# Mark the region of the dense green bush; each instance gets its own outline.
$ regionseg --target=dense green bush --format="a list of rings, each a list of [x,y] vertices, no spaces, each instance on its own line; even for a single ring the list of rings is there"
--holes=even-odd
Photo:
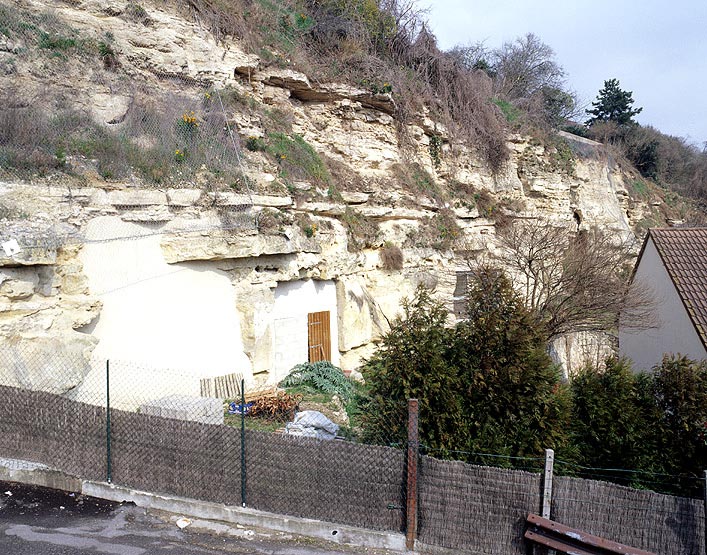
[[[658,415],[654,400],[652,381],[649,375],[634,373],[626,359],[609,358],[603,370],[588,366],[580,371],[573,379],[571,386],[574,402],[572,420],[573,439],[578,451],[578,459],[583,466],[590,468],[606,468],[633,469],[647,471],[659,471],[660,467],[655,466],[655,457],[658,440],[656,426]],[[626,473],[616,475],[615,480],[626,485],[640,485],[642,480],[651,482],[650,476]]]
[[[387,437],[402,443],[406,436],[406,400],[418,398],[420,439],[424,449],[435,456],[459,459],[474,463],[540,470],[544,448],[556,449],[558,473],[571,474],[675,494],[698,496],[703,486],[702,475],[707,459],[707,361],[696,362],[680,357],[667,357],[651,373],[633,373],[629,361],[609,357],[601,369],[588,367],[580,371],[570,384],[565,383],[547,353],[542,324],[525,308],[504,273],[484,267],[469,277],[467,319],[450,327],[447,308],[432,299],[429,292],[420,288],[413,299],[404,303],[402,316],[393,322],[375,354],[362,367],[368,391],[359,402],[364,438]]]
[[[476,272],[470,281],[467,296],[468,317],[455,328],[454,361],[459,368],[465,390],[463,395],[464,407],[470,426],[466,449],[473,452],[483,451],[518,456],[537,456],[549,447],[561,451],[567,446],[570,402],[566,385],[562,383],[559,368],[552,363],[547,351],[541,324],[526,307],[506,276],[498,270],[485,268]]]
[[[658,421],[654,427],[654,434],[658,437],[656,456],[661,461],[663,472],[668,474],[682,476],[674,483],[675,491],[690,492],[694,495],[699,495],[703,486],[700,479],[707,465],[707,361],[696,362],[680,356],[665,356],[660,366],[654,369],[653,382],[654,396],[658,412]]]
[[[384,429],[395,431],[402,440],[405,434],[404,401],[412,396],[419,400],[421,442],[432,452],[474,462],[488,462],[479,452],[521,456],[541,456],[545,448],[553,447],[562,451],[568,443],[569,396],[557,369],[546,353],[541,334],[536,331],[537,324],[517,297],[505,275],[483,268],[474,278],[469,294],[469,319],[453,327],[447,326],[447,308],[433,301],[427,291],[420,288],[412,301],[405,303],[403,316],[394,323],[379,349],[363,368],[370,395],[367,416],[363,425],[375,434]]]
[[[406,401],[410,398],[417,398],[419,402],[419,427],[422,442],[434,448],[449,449],[458,448],[459,437],[464,435],[464,422],[459,394],[460,386],[457,368],[450,364],[450,353],[454,331],[446,326],[448,315],[446,308],[432,300],[428,290],[419,288],[413,300],[403,302],[403,315],[394,321],[389,332],[384,336],[377,352],[367,361],[362,370],[369,392],[365,405],[363,423],[366,434],[377,437],[384,433],[401,441],[406,437]]]
[[[579,473],[592,478],[598,468],[622,469],[600,477],[635,487],[644,487],[670,493],[699,496],[702,488],[701,478],[707,459],[707,362],[695,362],[682,357],[667,356],[649,373],[634,373],[627,360],[612,358],[606,360],[606,369],[586,368],[572,381],[574,404],[572,428],[573,440],[578,450],[578,461],[585,469]]]

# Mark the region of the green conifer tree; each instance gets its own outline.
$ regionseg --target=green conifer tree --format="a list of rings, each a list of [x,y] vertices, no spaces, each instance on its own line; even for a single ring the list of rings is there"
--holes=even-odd
[[[634,102],[631,91],[625,91],[620,88],[618,79],[611,79],[604,82],[604,86],[599,92],[596,101],[592,102],[592,108],[585,111],[593,116],[585,123],[590,126],[597,122],[609,121],[614,122],[619,125],[626,125],[635,124],[633,117],[641,112],[643,108],[631,108]]]

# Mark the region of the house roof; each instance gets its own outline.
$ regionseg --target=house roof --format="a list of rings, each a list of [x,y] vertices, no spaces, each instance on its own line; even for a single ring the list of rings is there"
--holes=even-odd
[[[649,235],[656,247],[660,257],[700,337],[703,344],[707,349],[707,227],[699,228],[682,228],[650,229]]]

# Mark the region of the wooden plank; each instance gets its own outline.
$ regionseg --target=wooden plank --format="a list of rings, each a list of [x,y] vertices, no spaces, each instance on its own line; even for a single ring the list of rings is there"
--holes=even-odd
[[[597,551],[587,551],[579,547],[573,546],[569,546],[568,544],[552,538],[547,537],[529,530],[525,532],[524,537],[530,541],[539,545],[564,553],[570,553],[573,555],[597,555]]]
[[[200,393],[202,397],[212,397],[224,399],[236,399],[240,398],[240,384],[242,379],[242,375],[237,373],[232,373],[226,375],[200,379]]]
[[[322,344],[324,348],[324,360],[331,361],[331,344],[330,321],[330,311],[326,311],[322,313],[323,318],[322,321],[323,324],[322,329]]]
[[[587,549],[596,548],[592,553],[613,553],[623,555],[654,555],[656,554],[636,548],[628,546],[589,534],[577,529],[574,529],[551,520],[543,518],[534,514],[529,514],[527,518],[528,523],[534,525],[537,529],[528,532],[535,533],[544,534],[546,539],[550,533],[553,539],[564,543],[565,547],[570,547],[579,545]]]

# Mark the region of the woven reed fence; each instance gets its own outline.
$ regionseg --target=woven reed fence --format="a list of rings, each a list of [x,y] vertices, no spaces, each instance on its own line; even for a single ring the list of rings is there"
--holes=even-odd
[[[268,511],[381,530],[402,531],[404,527],[405,481],[405,455],[401,449],[339,441],[322,441],[271,433],[246,431],[247,505]],[[111,476],[114,483],[148,491],[235,505],[241,505],[241,431],[236,427],[169,418],[111,409]],[[0,457],[32,460],[85,479],[104,480],[107,474],[106,435],[106,408],[69,400],[59,395],[0,386]]]
[[[246,435],[246,456],[248,488],[248,505],[262,510],[376,529],[402,532],[404,528],[405,482],[405,454],[401,449],[352,443],[343,441],[327,441],[262,432],[248,431]]]
[[[705,551],[705,518],[703,501],[655,493],[598,481],[566,477],[556,477],[554,481],[552,515],[554,519],[562,523],[608,539],[660,554],[699,555]]]
[[[0,385],[0,457],[24,459],[45,464],[51,467],[85,479],[100,480],[106,477],[105,423],[106,413],[105,408],[69,400],[58,395],[43,392],[26,390]]]
[[[405,528],[405,452],[396,448],[359,444],[343,441],[325,441],[247,430],[245,445],[247,505],[257,509],[398,533]],[[419,476],[418,547],[422,552],[441,547],[464,553],[523,555],[526,551],[522,539],[523,523],[527,513],[540,511],[541,475],[421,457]],[[234,427],[112,409],[112,474],[114,483],[150,491],[236,505],[241,503],[240,429]],[[662,554],[699,554],[704,548],[704,512],[702,501],[662,495],[589,480],[555,477],[552,519],[603,537]],[[86,479],[101,480],[106,477],[106,410],[102,407],[71,400],[55,394],[0,385],[0,456],[35,461]]]
[[[423,544],[479,553],[525,554],[525,547],[522,540],[525,518],[529,512],[538,512],[541,501],[541,475],[522,471],[476,466],[460,462],[442,461],[423,455],[420,467],[420,487],[418,537]]]
[[[237,505],[241,504],[240,445],[240,430],[229,426],[203,423],[122,411],[111,410],[112,426],[112,479],[114,483],[144,490],[215,502]]]

